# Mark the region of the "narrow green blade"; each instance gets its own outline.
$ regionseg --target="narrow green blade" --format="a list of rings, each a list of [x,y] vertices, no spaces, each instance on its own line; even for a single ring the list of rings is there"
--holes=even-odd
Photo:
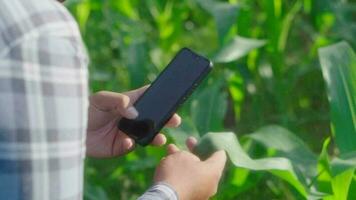
[[[332,129],[336,139],[336,143],[342,154],[356,150],[356,56],[351,47],[345,42],[341,42],[330,46],[319,49],[319,56],[323,75],[327,85],[328,94],[331,110]]]

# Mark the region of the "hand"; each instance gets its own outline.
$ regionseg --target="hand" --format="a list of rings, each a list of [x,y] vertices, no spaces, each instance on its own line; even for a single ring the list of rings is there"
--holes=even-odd
[[[118,122],[123,116],[130,119],[136,118],[139,114],[132,105],[144,92],[149,87],[147,86],[135,90],[129,91],[121,94],[112,92],[104,91],[99,92],[90,96],[89,115],[88,119],[87,138],[86,144],[87,148],[87,155],[95,157],[111,157],[125,154],[131,151],[135,147],[134,141],[116,127]],[[174,127],[180,126],[181,118],[175,113],[165,126]],[[152,145],[160,146],[166,143],[166,139],[164,135],[160,133],[153,139]]]
[[[218,184],[222,174],[226,161],[226,155],[223,150],[216,152],[210,157],[204,161],[201,161],[198,157],[191,153],[186,151],[180,151],[175,145],[171,144],[168,147],[168,156],[162,159],[155,172],[154,181],[158,182],[162,181],[167,183],[173,187],[178,194],[180,200],[205,200],[214,195],[217,191]],[[197,143],[195,138],[189,138],[186,143],[191,152]]]

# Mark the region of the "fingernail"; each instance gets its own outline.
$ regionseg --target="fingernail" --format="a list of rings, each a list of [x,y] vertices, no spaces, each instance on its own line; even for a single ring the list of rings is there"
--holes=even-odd
[[[133,141],[130,139],[126,139],[124,142],[125,149],[130,150],[132,150],[134,146],[134,145]]]
[[[137,117],[138,116],[138,112],[135,108],[131,106],[132,107],[129,107],[126,111],[126,116],[124,116],[130,119],[133,119]]]
[[[178,124],[177,122],[176,127],[179,127],[182,122],[182,118],[178,115],[177,114],[177,118]]]

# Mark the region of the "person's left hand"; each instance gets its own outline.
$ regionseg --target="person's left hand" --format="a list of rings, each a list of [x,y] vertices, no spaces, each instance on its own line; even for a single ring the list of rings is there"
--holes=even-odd
[[[133,140],[117,128],[118,121],[123,117],[132,119],[138,116],[136,109],[132,105],[144,92],[148,86],[146,86],[141,88],[123,93],[117,93],[105,91],[101,91],[92,95],[89,100],[90,104],[89,106],[87,136],[86,144],[88,156],[97,157],[110,157],[123,155],[133,150],[135,144]],[[182,119],[175,113],[165,126],[172,127],[176,127],[180,125]],[[166,138],[163,134],[159,133],[154,139],[151,145],[160,146],[166,143]]]

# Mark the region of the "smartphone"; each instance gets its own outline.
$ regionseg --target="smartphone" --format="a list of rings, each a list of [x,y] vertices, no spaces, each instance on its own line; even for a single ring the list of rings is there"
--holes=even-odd
[[[139,114],[137,118],[133,119],[122,118],[118,124],[118,128],[135,140],[135,142],[143,146],[145,146],[150,143],[177,110],[185,101],[188,97],[207,75],[211,70],[213,65],[208,59],[198,54],[187,48],[182,48],[164,70],[159,75],[144,93],[134,104],[135,107]]]

